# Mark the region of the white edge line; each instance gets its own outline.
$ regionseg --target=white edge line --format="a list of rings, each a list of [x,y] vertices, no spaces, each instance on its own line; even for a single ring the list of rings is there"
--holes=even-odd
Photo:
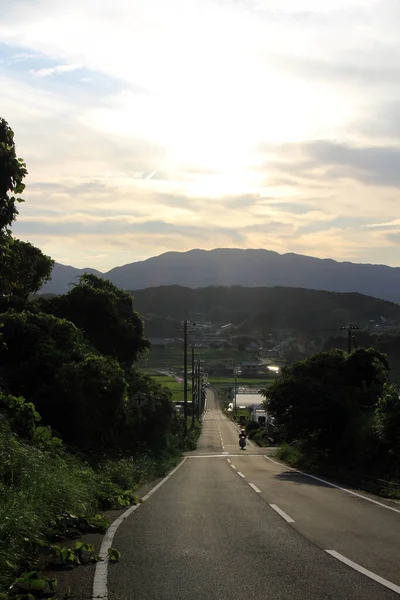
[[[243,478],[247,477],[242,473],[243,472],[238,471],[238,475]]]
[[[335,558],[373,580],[388,588],[396,593],[400,595],[400,587],[393,583],[381,577],[352,561],[347,558],[339,553],[333,550],[324,550],[329,554]]]
[[[275,511],[283,518],[289,523],[294,523],[295,521],[281,509],[276,505],[274,504],[270,504],[270,507]]]
[[[141,502],[130,507],[112,523],[105,533],[100,550],[99,555],[103,560],[96,563],[95,573],[93,583],[92,599],[97,599],[101,598],[104,599],[108,598],[107,582],[108,568],[108,551],[112,546],[113,539],[118,528],[125,519],[141,506]],[[153,494],[183,465],[186,460],[186,456],[165,478],[156,485],[142,498],[142,502],[146,501]]]
[[[261,490],[254,484],[249,482],[249,485],[255,492],[260,493],[261,493]]]
[[[284,467],[290,470],[311,478],[325,484],[340,490],[349,494],[363,499],[397,513],[400,513],[400,510],[368,497],[348,489],[340,486],[328,481],[318,477],[310,474],[291,467],[283,463],[274,460],[264,454],[264,458],[280,466],[280,467]]]

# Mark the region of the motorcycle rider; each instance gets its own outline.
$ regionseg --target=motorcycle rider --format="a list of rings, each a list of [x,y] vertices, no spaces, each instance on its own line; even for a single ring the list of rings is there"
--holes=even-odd
[[[239,434],[239,444],[241,447],[243,443],[243,447],[246,443],[246,438],[247,438],[245,430],[242,428]]]

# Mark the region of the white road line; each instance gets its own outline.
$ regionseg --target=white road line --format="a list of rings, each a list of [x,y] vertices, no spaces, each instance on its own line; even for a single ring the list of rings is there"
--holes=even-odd
[[[186,458],[192,460],[190,459],[207,458],[226,458],[227,454],[228,455],[230,454],[226,452],[227,453],[213,454],[195,455],[191,456],[187,456]]]
[[[294,519],[293,519],[289,516],[281,509],[276,505],[274,504],[270,504],[270,507],[274,510],[283,518],[289,523],[293,523],[294,521]]]
[[[260,493],[261,493],[261,490],[254,484],[249,482],[249,485],[255,492]]]
[[[234,469],[236,470],[237,468],[235,465],[231,464],[230,466]]]
[[[238,471],[238,475],[243,478],[247,477],[242,473],[243,472]]]
[[[358,493],[325,480],[318,477],[299,470],[288,466],[273,459],[265,455],[264,454],[264,458],[280,466],[308,477],[335,488],[354,496],[361,498],[367,501],[395,512],[400,514],[400,510],[368,497]]]
[[[231,463],[231,460],[229,459],[226,460],[228,461],[226,462]]]
[[[373,580],[388,588],[396,593],[400,595],[400,587],[393,583],[381,577],[352,561],[347,558],[339,553],[333,550],[326,550],[326,552],[335,558]]]
[[[128,509],[113,522],[107,530],[104,536],[101,546],[99,555],[103,560],[96,563],[92,595],[93,600],[98,599],[107,599],[108,597],[107,581],[108,571],[108,551],[112,546],[113,540],[116,532],[121,523],[142,505],[138,504],[132,506]],[[186,460],[185,457],[179,465],[175,468],[160,482],[151,489],[149,493],[142,498],[142,502],[146,501],[153,494],[183,465]]]

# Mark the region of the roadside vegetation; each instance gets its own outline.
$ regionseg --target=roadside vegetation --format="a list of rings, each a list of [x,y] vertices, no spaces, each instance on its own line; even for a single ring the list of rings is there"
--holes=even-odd
[[[127,506],[137,501],[135,493],[140,485],[167,472],[179,459],[184,450],[194,448],[201,428],[197,421],[185,438],[183,420],[175,411],[170,390],[139,370],[136,362],[151,350],[144,336],[142,319],[134,309],[132,297],[107,281],[87,274],[65,295],[46,298],[34,296],[51,274],[53,260],[32,245],[13,238],[11,227],[17,216],[27,170],[23,161],[17,157],[13,132],[4,120],[0,119],[0,471],[0,594],[1,600],[8,598],[7,586],[15,582],[10,594],[15,600],[25,598],[29,600],[54,591],[55,582],[46,581],[35,570],[38,558],[43,553],[53,553],[64,563],[79,564],[83,556],[97,561],[93,548],[79,543],[70,548],[63,546],[62,540],[83,532],[106,529],[108,524],[102,515],[104,509]],[[119,556],[115,550],[111,559]]]
[[[349,354],[338,349],[316,354],[283,369],[280,375],[264,393],[266,411],[275,419],[276,433],[281,444],[278,457],[292,465],[325,475],[376,492],[400,498],[400,405],[399,392],[395,385],[388,383],[390,368],[387,356],[372,348],[358,348]]]

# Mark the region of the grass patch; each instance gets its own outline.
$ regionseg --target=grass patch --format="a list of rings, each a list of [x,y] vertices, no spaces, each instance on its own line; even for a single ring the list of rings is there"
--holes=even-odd
[[[265,379],[261,378],[238,378],[236,383],[237,387],[246,386],[250,386],[254,387],[259,386],[260,389],[262,389],[269,385],[274,379],[268,378]],[[210,384],[218,386],[222,384],[234,388],[235,382],[233,377],[230,378],[226,376],[210,376],[208,379]]]
[[[11,433],[6,422],[0,421],[0,454],[3,460],[0,469],[0,589],[4,589],[21,569],[31,567],[37,554],[37,542],[43,541],[52,532],[55,518],[65,513],[80,514],[95,514],[99,500],[99,484],[93,469],[69,455],[52,455],[20,440]]]
[[[295,446],[290,446],[287,444],[282,444],[280,448],[276,451],[276,457],[284,462],[288,463],[291,467],[298,467],[303,466],[304,462],[304,457],[301,451]]]
[[[182,347],[171,347],[169,348],[155,347],[138,361],[137,365],[140,370],[168,369],[170,368],[183,369],[184,362],[183,349],[183,344]],[[240,351],[232,349],[206,349],[196,348],[196,360],[199,359],[203,361],[213,360],[220,361],[232,361],[233,364],[238,364],[242,362],[254,360],[256,355],[252,352]]]

